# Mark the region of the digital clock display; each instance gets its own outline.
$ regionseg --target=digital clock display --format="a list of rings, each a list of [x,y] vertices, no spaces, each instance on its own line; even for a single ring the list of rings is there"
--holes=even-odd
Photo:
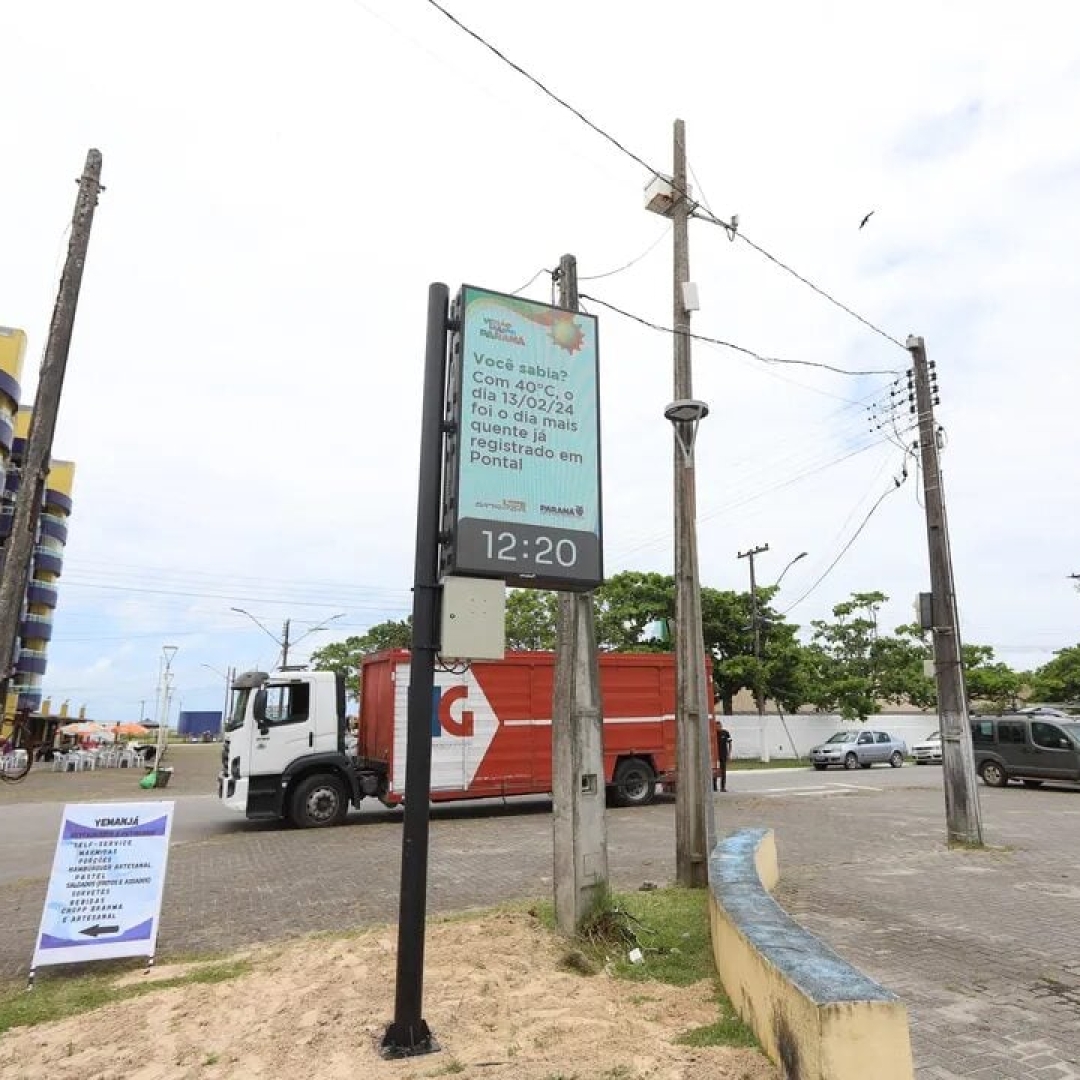
[[[599,563],[599,544],[595,534],[562,528],[548,528],[490,520],[466,519],[460,523],[456,545],[458,573],[504,577],[510,584],[539,587],[556,587],[547,583],[559,581],[558,587],[573,590],[590,589],[598,584],[596,569]]]
[[[447,427],[445,459],[443,573],[503,578],[511,585],[582,591],[602,584],[597,324],[592,316],[464,285],[454,305],[447,397]]]

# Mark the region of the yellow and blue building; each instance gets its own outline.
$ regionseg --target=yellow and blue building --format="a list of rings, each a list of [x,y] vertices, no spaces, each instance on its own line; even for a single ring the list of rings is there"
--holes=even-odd
[[[20,330],[0,326],[0,489],[6,497],[6,490],[3,486],[13,446],[15,419],[21,395],[21,381],[26,345],[26,334]]]
[[[45,484],[22,619],[14,680],[19,711],[37,712],[42,702],[41,686],[47,663],[48,644],[52,636],[54,614],[68,533],[67,521],[71,512],[75,467],[73,462],[51,459]],[[0,470],[4,476],[0,500],[0,549],[5,548],[11,531],[15,500],[20,484],[32,414],[30,409],[19,409],[20,383],[26,338],[22,331],[0,328]]]

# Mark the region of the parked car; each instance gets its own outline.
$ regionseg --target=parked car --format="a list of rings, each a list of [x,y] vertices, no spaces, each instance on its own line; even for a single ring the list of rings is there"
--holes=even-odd
[[[928,735],[925,740],[915,744],[911,747],[911,754],[917,764],[942,763],[942,744],[940,731],[935,730]]]
[[[1011,714],[1003,716],[972,718],[972,735],[976,770],[987,785],[1001,787],[1018,778],[1026,787],[1040,787],[1045,781],[1080,783],[1080,721],[1036,714],[1032,715]]]
[[[1019,714],[1033,716],[1046,716],[1064,718],[1068,718],[1072,715],[1065,710],[1050,706],[1040,705],[1038,706],[1030,706],[1017,710]]]
[[[894,768],[902,766],[907,749],[905,742],[882,731],[850,730],[836,733],[824,743],[814,747],[809,754],[815,770],[823,770],[832,765],[839,765],[852,770],[857,767],[868,768],[878,762],[887,763]]]

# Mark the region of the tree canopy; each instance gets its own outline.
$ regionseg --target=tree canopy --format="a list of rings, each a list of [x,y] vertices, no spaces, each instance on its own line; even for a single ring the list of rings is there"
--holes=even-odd
[[[357,700],[359,695],[359,675],[361,660],[368,654],[392,648],[409,648],[411,644],[412,629],[411,616],[403,620],[389,620],[371,627],[365,634],[351,636],[342,641],[331,643],[311,654],[310,665],[313,669],[340,672],[344,677],[350,698]]]
[[[1061,703],[1080,700],[1080,644],[1057,650],[1053,659],[1031,674],[1030,679],[1032,694],[1036,699]]]
[[[789,713],[807,707],[861,721],[879,712],[884,702],[930,709],[936,702],[935,683],[927,665],[933,654],[929,634],[913,624],[898,626],[891,634],[880,629],[879,614],[888,597],[881,591],[857,592],[833,607],[831,618],[812,621],[809,642],[799,641],[799,628],[774,608],[775,587],[758,588],[756,600],[761,660],[754,658],[754,607],[749,593],[701,587],[703,645],[712,659],[714,693],[718,709],[730,714],[735,696],[743,689],[761,693]],[[671,651],[675,626],[675,586],[673,576],[653,572],[627,571],[612,576],[593,593],[597,642],[600,651]],[[1052,661],[1030,674],[1019,673],[997,659],[991,646],[968,644],[962,648],[968,699],[1001,711],[1015,707],[1023,697],[1052,702],[1080,701],[1080,644],[1058,651]],[[509,650],[551,650],[555,648],[558,594],[544,590],[510,589],[506,600],[506,645]],[[411,618],[382,622],[360,635],[327,645],[311,655],[312,666],[342,672],[354,699],[359,691],[359,666],[364,655],[385,649],[411,646]]]

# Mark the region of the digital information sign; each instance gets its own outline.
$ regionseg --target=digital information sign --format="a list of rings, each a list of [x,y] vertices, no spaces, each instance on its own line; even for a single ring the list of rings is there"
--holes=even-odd
[[[452,311],[458,328],[452,336],[447,395],[448,427],[444,475],[444,574],[500,578],[515,586],[577,591],[590,590],[603,582],[597,321],[593,316],[463,285]]]

